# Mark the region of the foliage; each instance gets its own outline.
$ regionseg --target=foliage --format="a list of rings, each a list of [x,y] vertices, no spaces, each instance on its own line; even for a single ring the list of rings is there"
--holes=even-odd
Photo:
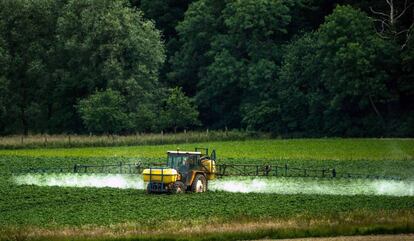
[[[198,81],[195,79],[199,77],[199,69],[204,67],[209,61],[205,53],[209,50],[212,39],[221,29],[222,20],[219,15],[226,1],[212,0],[214,1],[197,1],[191,4],[185,14],[184,20],[177,25],[176,29],[179,35],[179,42],[180,48],[174,53],[170,57],[169,61],[171,65],[172,69],[168,74],[169,81],[176,85],[183,87],[183,90],[191,96],[195,96]]]
[[[102,92],[97,92],[86,99],[84,99],[79,102],[78,109],[85,125],[90,131],[101,133],[108,133],[112,134],[118,132],[127,127],[128,123],[128,117],[124,110],[125,100],[123,96],[119,92],[109,89]]]
[[[399,59],[394,56],[397,51],[396,46],[383,40],[375,33],[372,20],[364,13],[347,6],[339,6],[325,21],[316,32],[305,34],[294,41],[288,46],[278,77],[274,82],[269,95],[259,101],[258,105],[249,109],[244,119],[249,128],[267,130],[284,135],[288,133],[306,133],[311,136],[326,134],[338,136],[379,135],[393,130],[386,123],[393,120],[386,110],[399,98],[393,82],[392,69]],[[383,67],[388,65],[390,69]]]
[[[8,110],[7,106],[9,106],[9,101],[11,101],[7,98],[10,96],[8,85],[9,87],[9,81],[5,76],[5,71],[7,68],[6,64],[8,64],[9,60],[9,56],[4,47],[4,42],[0,37],[0,93],[3,93],[0,97],[0,128],[5,128],[6,124],[4,121],[5,121]],[[0,26],[0,30],[1,32],[1,28]],[[0,129],[0,133],[2,130]]]
[[[5,48],[5,43],[1,37],[0,40],[0,91],[3,95],[0,98],[0,117],[2,117],[2,115],[6,114],[6,103],[8,94],[8,90],[7,86],[8,86],[7,80],[5,77],[6,71],[8,67],[7,65],[9,62],[9,56]],[[2,31],[1,24],[0,26],[0,31]],[[1,121],[4,118],[0,118]]]
[[[20,0],[16,1],[0,1],[0,62],[2,65],[2,73],[0,77],[2,90],[7,89],[2,94],[2,98],[5,97],[6,101],[2,101],[2,109],[8,113],[1,116],[1,122],[0,131],[5,132],[22,133],[27,134],[30,127],[43,130],[45,124],[43,121],[47,115],[45,97],[50,96],[47,90],[47,87],[51,80],[51,69],[47,68],[52,61],[52,54],[53,52],[50,46],[54,41],[53,37],[50,33],[54,28],[57,17],[53,14],[54,8],[54,1],[42,0],[44,1],[29,1]]]
[[[375,31],[373,20],[366,13],[348,6],[338,6],[332,14],[326,17],[325,21],[315,33],[307,33],[302,37],[295,37],[289,47],[283,48],[294,33],[316,27],[305,20],[310,11],[325,11],[318,1],[276,2],[263,1],[247,2],[224,2],[208,5],[200,1],[191,5],[184,19],[177,28],[183,46],[175,55],[172,63],[175,67],[170,76],[183,81],[184,90],[191,93],[196,92],[197,102],[201,111],[201,118],[204,123],[213,126],[240,126],[240,122],[250,129],[271,131],[276,134],[293,136],[297,135],[318,136],[323,135],[346,136],[375,136],[394,133],[396,135],[410,135],[410,114],[396,117],[397,112],[408,113],[410,109],[400,103],[408,103],[411,95],[399,90],[406,84],[398,83],[400,57],[396,43],[380,38]],[[352,3],[354,4],[369,10],[370,3]],[[185,85],[197,81],[200,88],[196,89]],[[385,5],[375,4],[376,8]],[[214,116],[221,116],[218,120]]]
[[[367,131],[373,131],[377,128],[383,132],[382,124],[383,118],[377,103],[385,103],[393,99],[391,89],[387,89],[387,84],[392,78],[383,66],[392,66],[394,59],[391,53],[395,49],[393,45],[387,43],[375,34],[372,21],[367,15],[348,6],[336,8],[333,14],[327,17],[325,23],[319,28],[319,36],[320,46],[325,46],[320,51],[320,58],[324,67],[321,73],[321,80],[324,84],[326,89],[331,93],[329,106],[327,110],[325,128],[336,135],[353,135]],[[376,121],[377,125],[372,125],[372,119]],[[342,126],[335,125],[342,122]],[[355,128],[351,130],[348,125]]]
[[[186,128],[192,125],[198,124],[198,111],[197,111],[189,98],[185,96],[181,89],[182,88],[176,88],[171,91],[171,95],[167,98],[164,113],[163,112],[164,124],[165,126],[174,128],[174,131],[176,134],[177,128]]]
[[[290,5],[281,1],[243,1],[206,3],[206,1],[199,1],[192,4],[186,13],[185,19],[177,26],[183,45],[182,49],[175,55],[173,64],[177,70],[170,74],[170,77],[180,79],[185,91],[194,91],[196,86],[189,86],[185,83],[194,83],[193,79],[198,76],[197,102],[201,111],[201,118],[204,122],[217,127],[238,127],[240,122],[239,110],[241,105],[258,95],[267,83],[273,77],[276,68],[274,62],[280,60],[281,52],[277,44],[287,36],[286,26],[290,23],[289,9]]]
[[[75,125],[73,116],[77,113],[73,110],[73,99],[85,97],[93,92],[95,88],[101,89],[110,88],[117,90],[125,96],[127,110],[133,113],[140,104],[153,100],[154,89],[158,88],[157,80],[158,70],[164,60],[164,52],[159,33],[154,27],[153,23],[142,19],[142,15],[139,11],[129,8],[124,1],[101,1],[92,0],[88,1],[71,1],[64,7],[63,12],[58,21],[58,29],[57,34],[58,44],[62,58],[62,65],[57,68],[61,81],[60,96],[65,98],[59,102],[66,104],[58,108],[58,112],[69,116],[64,122],[68,125]]]
[[[267,131],[279,136],[412,136],[414,132],[413,119],[414,88],[413,81],[413,6],[402,1],[381,1],[261,0],[255,1],[189,0],[169,1],[155,0],[86,0],[38,0],[0,1],[0,134],[86,133],[87,129],[75,107],[79,100],[87,98],[97,90],[111,89],[120,93],[125,99],[125,111],[128,116],[129,128],[117,128],[128,133],[169,131],[178,128],[198,128],[194,125],[178,127],[174,121],[163,115],[169,95],[168,89],[182,88],[183,93],[193,99],[200,116],[201,125],[206,128],[231,128]],[[394,8],[394,13],[389,13],[391,3]],[[396,17],[387,20],[389,14]]]
[[[177,51],[179,47],[177,31],[175,29],[179,22],[183,20],[184,14],[192,0],[131,0],[132,5],[138,7],[144,14],[145,18],[153,20],[155,23],[156,28],[160,30],[162,34],[163,41],[164,39],[167,58],[173,55],[173,53]],[[171,87],[174,87],[178,85],[178,82],[171,82],[166,78],[167,73],[171,72],[171,66],[167,60],[160,70],[160,74],[159,76],[160,82],[167,84]]]
[[[160,0],[142,0],[135,2],[132,0],[134,6],[139,7],[143,12],[146,18],[155,20],[156,25],[157,29],[161,30],[163,34],[163,38],[168,41],[172,38],[176,37],[175,27],[178,23],[184,17],[184,13],[188,6],[191,2],[191,0],[184,0],[174,1],[170,0],[166,1]]]
[[[251,129],[263,129],[272,131],[274,133],[285,134],[295,132],[306,132],[312,135],[315,130],[320,130],[320,125],[324,122],[320,117],[326,107],[326,93],[318,78],[314,78],[320,73],[321,66],[320,59],[315,54],[318,49],[318,44],[314,33],[308,33],[286,46],[286,50],[278,78],[273,80],[268,95],[263,97],[256,105],[245,109],[245,115],[242,121]]]
[[[0,122],[6,124],[0,128],[2,132],[15,133],[21,129],[25,135],[31,130],[38,132],[47,132],[80,131],[84,129],[74,106],[80,98],[85,98],[98,89],[111,88],[120,92],[125,98],[127,110],[131,112],[139,112],[138,108],[143,104],[152,103],[157,100],[158,80],[158,70],[164,60],[164,49],[158,32],[151,21],[144,20],[140,11],[132,8],[123,0],[109,1],[74,1],[34,1],[20,0],[18,1],[1,1],[0,14],[1,30],[0,45],[10,57],[6,58],[5,81],[3,76],[1,84],[7,86],[9,102],[5,106],[8,114]],[[1,63],[5,59],[1,50]],[[151,105],[146,106],[154,111],[155,107]]]

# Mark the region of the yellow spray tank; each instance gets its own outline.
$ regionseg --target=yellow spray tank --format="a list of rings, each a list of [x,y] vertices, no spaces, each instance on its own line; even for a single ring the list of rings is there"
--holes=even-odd
[[[147,169],[144,169],[142,174],[143,176],[144,182],[161,182],[165,184],[176,182],[178,178],[178,173],[175,169],[167,168],[151,168]]]
[[[215,172],[216,174],[216,169],[215,160],[207,159],[203,159],[205,160],[201,160],[201,164],[202,166],[206,171],[206,176],[208,180],[212,180],[216,178]]]

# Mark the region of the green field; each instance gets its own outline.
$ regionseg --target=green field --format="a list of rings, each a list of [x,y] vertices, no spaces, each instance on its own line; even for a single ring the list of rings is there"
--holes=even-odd
[[[287,140],[259,140],[216,142],[169,145],[137,146],[115,147],[99,147],[60,149],[32,149],[10,150],[0,150],[0,155],[37,156],[61,157],[65,156],[72,157],[138,157],[160,158],[165,157],[166,150],[174,150],[178,148],[185,150],[192,149],[196,146],[213,148],[217,150],[220,158],[272,159],[287,160],[364,160],[412,160],[414,157],[414,139],[293,139]]]
[[[0,150],[0,230],[2,239],[23,239],[40,238],[57,239],[90,238],[95,239],[117,237],[163,238],[168,237],[187,239],[219,239],[218,234],[224,239],[315,236],[377,233],[414,232],[414,196],[327,195],[313,194],[235,193],[218,191],[201,194],[169,195],[147,195],[143,190],[104,188],[47,187],[25,185],[19,186],[14,183],[11,173],[30,167],[70,167],[76,163],[103,163],[132,162],[138,159],[149,162],[165,158],[165,150],[176,149],[177,145],[60,149],[40,149]],[[313,167],[334,167],[342,171],[397,175],[407,180],[414,179],[414,139],[295,139],[293,140],[263,140],[216,142],[179,145],[180,150],[191,149],[195,146],[205,146],[216,149],[219,161],[225,163],[243,162],[258,163],[287,163],[292,166]],[[208,225],[209,231],[201,227]]]

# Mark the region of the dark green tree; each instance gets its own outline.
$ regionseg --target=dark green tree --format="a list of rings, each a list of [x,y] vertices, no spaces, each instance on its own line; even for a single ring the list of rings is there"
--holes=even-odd
[[[42,97],[46,95],[44,87],[50,84],[51,72],[47,65],[51,60],[51,53],[54,42],[54,37],[53,33],[57,16],[54,11],[59,2],[50,0],[34,1],[18,0],[14,1],[0,1],[0,45],[4,49],[8,56],[8,63],[5,67],[2,83],[3,88],[7,88],[7,102],[4,107],[7,111],[7,115],[3,117],[3,122],[8,123],[2,129],[7,133],[19,133],[28,134],[29,130],[38,130],[43,131],[45,126],[44,120],[47,118],[46,100]]]
[[[393,107],[397,110],[394,115],[394,120],[395,126],[391,126],[391,128],[400,129],[400,132],[396,134],[397,136],[412,135],[414,132],[414,71],[414,28],[411,31],[411,37],[407,43],[405,48],[401,53],[401,75],[398,80],[397,89],[398,96],[397,105]]]
[[[58,128],[76,130],[81,128],[74,105],[78,99],[86,97],[96,89],[111,88],[120,92],[126,99],[126,105],[128,112],[138,111],[136,108],[149,101],[148,97],[158,88],[158,71],[165,58],[163,45],[160,39],[160,33],[155,28],[152,22],[143,19],[140,11],[129,7],[128,1],[116,0],[71,0],[65,5],[62,15],[58,20],[57,40],[59,65],[56,71],[58,104],[55,109],[54,122]]]
[[[326,135],[345,136],[412,135],[414,131],[413,36],[413,5],[408,1],[347,1],[295,0],[278,1],[268,0],[210,0],[149,1],[145,0],[55,0],[18,0],[0,2],[0,133],[82,132],[87,130],[75,106],[82,99],[86,99],[96,91],[110,89],[120,94],[124,100],[122,110],[128,117],[128,124],[116,132],[145,132],[189,128],[170,121],[166,110],[172,94],[164,86],[180,86],[185,94],[195,101],[204,125],[211,128],[244,128],[271,131],[277,134],[316,136]],[[337,6],[339,2],[351,6]],[[164,53],[163,41],[168,51]],[[164,64],[165,54],[169,61]]]
[[[282,45],[288,38],[287,26],[291,19],[289,13],[292,6],[291,1],[278,1],[262,0],[260,1],[198,1],[193,3],[186,12],[185,19],[177,27],[182,45],[180,49],[173,58],[173,67],[174,71],[170,73],[170,78],[178,79],[186,92],[196,93],[196,99],[200,109],[203,122],[213,127],[239,127],[241,119],[240,113],[242,106],[256,101],[256,97],[261,94],[268,85],[270,80],[275,74],[282,56]]]
[[[184,14],[192,0],[140,0],[139,2],[132,4],[138,7],[143,11],[144,15],[147,19],[151,19],[155,21],[157,29],[161,30],[164,40],[168,43],[172,39],[177,37],[177,33],[175,29],[179,21],[183,20]]]
[[[395,57],[396,46],[391,42],[386,42],[375,33],[373,22],[366,14],[349,6],[338,6],[315,33],[306,34],[287,47],[282,66],[278,76],[275,80],[268,97],[264,98],[256,108],[252,108],[244,118],[249,127],[262,128],[280,134],[304,133],[308,135],[330,135],[343,136],[378,135],[386,132],[387,104],[393,101],[396,96],[392,91],[393,78],[391,74],[393,67],[398,61]]]
[[[396,49],[392,42],[386,42],[375,33],[373,22],[366,14],[349,6],[338,6],[332,14],[326,18],[326,22],[318,30],[320,49],[319,53],[323,66],[321,78],[331,95],[329,108],[326,112],[327,121],[325,125],[326,130],[336,135],[356,135],[373,131],[376,135],[384,131],[384,114],[381,110],[382,105],[394,97],[388,87],[393,79],[385,66],[392,66],[394,62],[399,60],[393,57]]]
[[[162,113],[161,112],[165,101],[168,96],[167,90],[163,87],[159,86],[158,88],[151,90],[146,90],[142,89],[134,94],[135,100],[130,97],[129,105],[133,105],[127,109],[129,109],[129,116],[131,123],[131,127],[130,131],[135,132],[157,132],[163,129]]]
[[[162,117],[164,122],[163,125],[166,128],[172,128],[175,132],[179,129],[185,129],[191,126],[199,125],[198,116],[198,112],[193,103],[192,100],[183,93],[181,88],[175,87],[177,88],[172,89],[170,94],[166,100],[165,106]]]
[[[109,90],[94,93],[87,98],[79,101],[79,104],[76,106],[84,124],[88,130],[92,132],[99,133],[111,134],[118,133],[123,130],[127,129],[129,125],[129,119],[125,109],[125,99],[119,92],[108,89]]]
[[[321,62],[316,54],[319,49],[316,33],[307,33],[294,41],[286,47],[286,53],[280,70],[277,78],[273,79],[271,87],[257,104],[245,110],[244,123],[249,129],[255,130],[260,129],[284,135],[293,135],[297,133],[312,135],[318,135],[323,125],[323,113],[326,108],[327,93],[322,83],[320,77],[322,66]]]
[[[8,124],[7,121],[8,109],[10,108],[9,97],[10,96],[9,89],[9,85],[10,85],[9,81],[6,77],[6,70],[8,69],[9,59],[8,53],[7,53],[5,48],[5,43],[0,37],[0,94],[1,92],[0,99],[0,133],[3,133]],[[0,24],[0,31],[2,31],[3,30]]]
[[[177,25],[176,30],[178,31],[180,48],[168,59],[171,66],[171,70],[168,74],[169,84],[176,86],[181,86],[186,93],[190,96],[195,96],[197,89],[198,79],[202,76],[202,72],[211,62],[211,57],[207,56],[207,53],[211,47],[211,43],[214,37],[223,30],[223,19],[221,13],[227,1],[217,0],[207,1],[203,0],[193,2],[186,11],[184,20]]]
[[[139,8],[144,14],[145,18],[153,20],[155,23],[156,28],[160,30],[162,34],[162,38],[165,42],[167,59],[169,58],[178,50],[179,46],[177,33],[175,29],[179,21],[182,21],[185,12],[192,1],[190,0],[131,0],[133,6]],[[162,67],[160,71],[160,82],[174,86],[174,83],[170,83],[166,75],[167,73],[171,72],[171,66],[167,60]]]

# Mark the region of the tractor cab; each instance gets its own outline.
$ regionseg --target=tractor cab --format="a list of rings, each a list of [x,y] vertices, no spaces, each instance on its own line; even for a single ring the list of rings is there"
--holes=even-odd
[[[177,172],[181,175],[183,180],[185,180],[190,170],[195,169],[199,166],[199,162],[201,154],[201,152],[196,152],[176,151],[168,151],[167,154],[167,166],[173,169],[177,170]]]
[[[207,190],[207,181],[215,178],[215,149],[209,154],[207,148],[195,148],[195,151],[167,151],[167,160],[166,167],[156,167],[148,169],[145,169],[143,173],[145,182],[148,182],[148,192],[177,192],[177,188],[186,191],[191,191],[198,192]]]

